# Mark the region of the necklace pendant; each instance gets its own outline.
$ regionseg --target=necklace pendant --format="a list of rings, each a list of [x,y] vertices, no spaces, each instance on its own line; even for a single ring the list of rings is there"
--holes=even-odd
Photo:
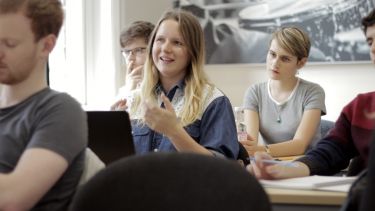
[[[277,123],[281,123],[281,118],[279,116],[277,119]]]

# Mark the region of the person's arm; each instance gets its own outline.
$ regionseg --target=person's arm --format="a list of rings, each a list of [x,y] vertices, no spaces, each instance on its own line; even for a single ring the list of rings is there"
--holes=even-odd
[[[316,134],[320,121],[321,115],[325,113],[325,109],[324,100],[325,96],[324,91],[321,87],[315,84],[309,84],[306,88],[301,91],[304,97],[303,104],[304,111],[296,131],[291,131],[294,135],[292,139],[278,140],[282,143],[273,144],[262,146],[249,142],[247,147],[249,154],[253,154],[256,151],[262,151],[270,153],[273,156],[285,156],[300,155],[304,153]],[[248,133],[252,139],[252,140],[257,139],[254,130],[259,130],[260,118],[258,113],[258,120],[254,117],[257,111],[262,104],[259,101],[261,95],[266,93],[265,85],[259,87],[251,87],[246,93],[244,102],[245,106],[255,111],[251,112],[254,113],[251,117],[253,121],[247,124]],[[255,125],[255,129],[251,124]]]
[[[79,174],[71,175],[65,181],[69,180],[71,186],[67,188],[64,194],[56,190],[62,187],[58,186],[54,189],[56,183],[62,176],[68,168],[68,166],[84,149],[87,144],[87,129],[86,114],[82,109],[80,104],[68,95],[63,93],[58,93],[47,89],[45,94],[33,100],[43,103],[37,105],[37,112],[28,112],[22,114],[29,120],[15,126],[15,130],[22,133],[16,135],[17,139],[26,144],[18,147],[16,150],[22,151],[14,157],[17,161],[7,173],[0,174],[0,210],[30,210],[33,206],[45,205],[44,196],[51,193],[47,198],[55,200],[58,198],[64,201],[70,199],[75,188],[74,183],[79,181]],[[23,129],[28,131],[23,131],[18,129],[25,126]],[[30,108],[34,108],[34,105],[30,104]],[[43,204],[39,204],[40,200]]]
[[[145,122],[151,129],[156,131],[168,137],[171,141],[174,146],[178,151],[193,152],[210,155],[214,154],[208,150],[195,141],[185,130],[179,121],[172,105],[168,98],[162,93],[161,97],[165,106],[165,109],[161,108],[156,105],[145,103]]]
[[[233,109],[229,99],[218,90],[216,89],[213,91],[216,92],[213,96],[217,96],[212,98],[206,98],[205,108],[199,125],[199,143],[207,149],[211,151],[215,152],[216,155],[223,156],[233,159],[237,159],[239,155],[239,146],[235,122]]]
[[[247,136],[247,140],[240,142],[244,147],[247,151],[249,155],[253,155],[257,151],[265,149],[261,146],[258,146],[258,142],[260,122],[259,107],[260,106],[262,97],[261,96],[266,87],[265,83],[260,84],[256,84],[249,87],[246,91],[244,95],[244,100],[243,104],[244,108],[244,119],[246,127]]]
[[[258,112],[252,110],[246,109],[244,111],[244,119],[246,127],[247,135],[247,140],[239,142],[244,146],[247,151],[249,155],[253,155],[256,151],[259,151],[265,149],[261,146],[258,146],[259,123],[259,116]]]
[[[259,125],[259,114],[256,112],[252,110],[249,110],[245,109],[244,112],[244,117],[246,128],[246,130],[248,134],[252,139],[250,140],[255,141],[256,145],[258,143]]]
[[[279,164],[268,164],[263,160],[269,160],[274,159],[270,155],[264,152],[256,152],[254,155],[255,162],[251,160],[251,164],[247,166],[247,170],[254,175],[259,179],[282,179],[289,178],[306,176],[310,175],[310,170],[308,166],[301,162],[295,161],[290,161],[287,166],[285,163]]]
[[[316,132],[317,127],[319,126],[321,111],[320,109],[312,109],[304,112],[303,116],[298,128],[293,139],[285,141],[281,143],[267,145],[269,149],[268,150],[271,155],[275,157],[284,156],[299,155],[303,154],[308,146],[311,142]],[[257,112],[250,110],[245,110],[245,122],[247,129],[248,136],[248,140],[241,142],[247,150],[250,155],[252,155],[257,151],[267,151],[265,146],[259,146],[258,143],[259,121],[259,116]]]
[[[303,100],[299,102],[303,108],[304,111],[300,120],[297,128],[292,139],[290,140],[280,140],[283,142],[275,144],[268,145],[268,150],[271,155],[275,157],[284,156],[288,156],[299,155],[304,154],[306,150],[309,145],[313,140],[318,128],[320,124],[321,115],[324,115],[326,112],[324,101],[325,101],[325,94],[323,88],[316,84],[315,84],[301,80],[301,85],[300,92],[297,96],[303,96]]]
[[[8,174],[0,174],[0,210],[10,210],[14,211],[21,210],[28,210],[32,208],[49,190],[56,182],[66,170],[68,166],[68,161],[58,154],[50,150],[39,148],[32,148],[26,150],[22,155],[14,171]]]
[[[364,151],[361,147],[361,144],[371,143],[371,136],[373,120],[368,119],[364,111],[372,100],[371,95],[359,95],[344,107],[339,117],[336,121],[334,126],[330,131],[330,133],[317,143],[313,150],[308,151],[305,156],[297,159],[299,161],[304,163],[309,167],[311,175],[319,174],[320,175],[332,175],[347,167],[352,158],[359,155],[364,159]]]
[[[316,133],[316,131],[320,123],[321,113],[321,109],[313,109],[304,111],[301,121],[294,136],[292,140],[284,141],[280,143],[268,145],[269,151],[270,154],[275,157],[285,156],[300,155],[304,153],[311,142]]]

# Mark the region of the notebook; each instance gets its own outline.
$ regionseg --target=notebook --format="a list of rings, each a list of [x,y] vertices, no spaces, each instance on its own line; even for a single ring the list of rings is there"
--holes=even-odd
[[[296,189],[317,190],[338,191],[342,189],[344,184],[347,188],[342,190],[348,191],[350,186],[354,182],[357,177],[350,177],[328,176],[323,176],[313,175],[315,176],[310,176],[293,178],[276,180],[260,180],[260,182],[264,187],[277,188]]]
[[[135,153],[133,141],[132,136],[131,125],[128,113],[124,111],[86,111],[87,115],[88,127],[88,146],[106,165],[110,163],[126,156],[132,155]]]

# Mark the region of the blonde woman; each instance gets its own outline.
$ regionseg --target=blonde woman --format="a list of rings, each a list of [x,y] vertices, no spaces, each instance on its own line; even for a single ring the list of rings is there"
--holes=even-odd
[[[231,103],[227,97],[212,84],[208,80],[203,69],[205,58],[203,31],[198,21],[192,14],[182,11],[168,11],[161,18],[155,28],[150,40],[144,72],[144,79],[139,90],[134,99],[129,105],[129,109],[132,122],[134,142],[137,154],[141,154],[153,151],[176,151],[191,152],[231,158],[237,158],[238,150],[237,136]]]
[[[314,141],[320,139],[320,117],[326,113],[325,102],[325,94],[323,89],[317,84],[305,80],[298,77],[298,71],[305,66],[310,50],[310,41],[308,35],[297,27],[286,27],[278,30],[273,33],[267,56],[267,72],[269,75],[269,81],[251,86],[247,91],[244,98],[245,120],[249,139],[241,142],[247,150],[250,155],[257,151],[263,151],[273,156],[284,156],[299,155],[303,154],[310,144]],[[261,134],[265,145],[258,145],[258,134]]]

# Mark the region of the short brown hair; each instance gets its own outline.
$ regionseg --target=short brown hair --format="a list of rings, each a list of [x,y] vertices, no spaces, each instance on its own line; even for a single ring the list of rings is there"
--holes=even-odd
[[[123,48],[131,42],[132,42],[133,39],[138,38],[142,38],[144,39],[146,43],[148,43],[150,36],[154,28],[154,24],[151,23],[146,21],[135,21],[127,28],[122,31],[120,35],[120,44],[122,48]]]
[[[307,58],[309,55],[311,44],[309,36],[302,30],[297,27],[283,27],[279,29],[272,34],[272,37],[271,41],[275,39],[282,48],[284,49],[288,52],[294,55],[300,60],[303,58]]]
[[[363,17],[362,21],[362,25],[364,33],[366,33],[368,27],[369,27],[375,24],[375,9],[373,9],[367,16]]]
[[[57,37],[61,28],[63,21],[64,16],[61,2],[58,0],[0,0],[0,14],[23,12],[25,16],[31,20],[31,28],[35,36],[35,41],[37,41],[49,34],[53,34]]]

